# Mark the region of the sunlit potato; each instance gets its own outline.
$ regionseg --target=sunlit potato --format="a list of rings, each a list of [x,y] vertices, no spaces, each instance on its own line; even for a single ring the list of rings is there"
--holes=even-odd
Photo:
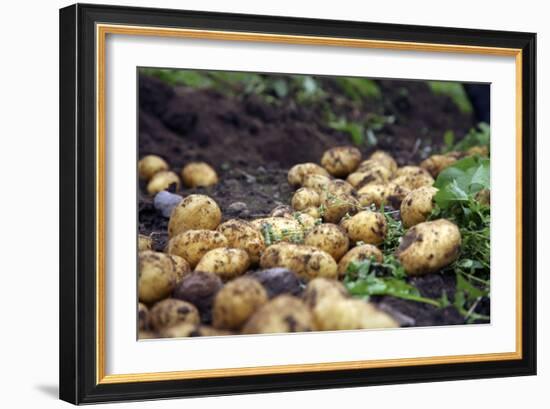
[[[208,164],[204,162],[193,162],[184,166],[181,172],[181,175],[183,183],[186,187],[194,188],[195,187],[206,187],[214,185],[218,183],[218,176],[215,170]]]
[[[332,179],[326,175],[316,174],[309,174],[304,177],[302,185],[304,187],[310,188],[318,192],[322,192],[326,190]]]
[[[167,253],[176,255],[184,258],[189,264],[191,268],[194,268],[199,262],[202,257],[210,250],[221,247],[227,247],[227,240],[224,235],[217,231],[207,230],[188,230],[175,236],[170,239],[167,246]]]
[[[300,212],[295,212],[292,216],[300,225],[302,228],[304,235],[318,224],[318,218],[316,218],[308,213],[303,211],[298,211]],[[309,208],[312,209],[314,208]]]
[[[337,261],[349,250],[349,239],[344,230],[338,225],[328,223],[324,223],[316,226],[306,234],[304,244],[310,246],[315,247],[328,253]]]
[[[351,217],[343,219],[340,224],[352,242],[362,242],[375,245],[383,243],[387,233],[387,222],[385,217],[383,214],[369,210],[363,210]]]
[[[170,255],[169,255],[173,262],[176,275],[176,284],[180,283],[186,275],[187,275],[192,271],[190,266],[188,262],[182,257],[172,254]]]
[[[176,324],[185,323],[196,325],[200,322],[199,312],[195,306],[188,302],[173,298],[167,298],[156,303],[150,311],[150,320],[152,328],[158,331]]]
[[[325,151],[321,159],[321,164],[332,176],[339,177],[345,177],[357,169],[358,166],[361,161],[361,152],[356,148],[352,146],[341,146],[339,147],[335,147]]]
[[[304,163],[295,165],[289,170],[287,180],[288,178],[288,183],[292,186],[302,186],[307,175],[319,175],[327,177],[329,176],[329,173],[322,167],[317,164],[313,163]]]
[[[150,304],[167,297],[171,293],[175,286],[177,277],[172,259],[167,255],[163,253],[151,251],[144,251],[139,253],[138,260],[138,297],[140,301],[146,304]]]
[[[292,198],[291,203],[293,209],[298,210],[303,210],[312,207],[318,207],[320,204],[320,197],[319,193],[315,190],[311,188],[306,188],[302,187],[295,192]]]
[[[177,205],[173,208],[168,225],[168,231],[169,237],[173,237],[178,234],[190,230],[199,230],[197,229],[213,230],[217,228],[222,219],[222,214],[218,205],[214,200],[208,196],[199,194],[193,194],[186,197]]]
[[[460,229],[453,223],[445,219],[439,219],[434,221],[420,223],[410,228],[402,238],[400,244],[395,253],[396,256],[406,271],[408,275],[420,275],[435,272],[449,265],[457,259],[460,253],[461,239]]]
[[[397,171],[398,167],[397,163],[393,157],[388,153],[384,151],[380,150],[378,150],[371,154],[372,155],[368,158],[371,160],[379,162],[382,164],[393,174]]]
[[[151,237],[139,233],[138,238],[138,251],[152,250],[153,241]]]
[[[362,208],[369,207],[373,205],[378,209],[385,203],[388,189],[386,184],[368,184],[358,190],[358,195],[357,199],[359,203]]]
[[[375,162],[367,168],[359,169],[355,172],[350,174],[347,178],[346,181],[351,184],[354,188],[359,189],[366,185],[375,184],[385,184],[390,180],[392,176],[392,172],[382,165]]]
[[[365,244],[358,246],[354,247],[347,252],[340,260],[338,264],[338,277],[343,278],[346,274],[349,267],[351,263],[360,263],[366,260],[373,260],[380,263],[383,261],[383,254],[380,249],[375,246],[371,244]]]
[[[417,166],[406,166],[398,169],[392,182],[398,185],[407,189],[412,190],[425,186],[433,186],[434,180],[430,173],[427,170]]]
[[[436,187],[426,186],[411,191],[404,199],[401,204],[400,213],[404,228],[408,228],[427,220],[433,209],[433,199],[438,190]]]
[[[180,180],[177,174],[171,171],[160,171],[152,176],[147,185],[147,191],[149,195],[154,195],[162,191],[167,190],[173,190],[178,191],[180,188]]]
[[[169,170],[169,166],[167,162],[159,156],[155,155],[148,155],[140,159],[138,163],[138,170],[139,178],[143,180],[148,181],[156,174],[160,172]]]
[[[324,299],[333,297],[340,298],[345,298],[349,296],[348,291],[340,281],[333,279],[319,278],[315,278],[308,283],[302,295],[303,300],[310,308],[314,308],[318,303]]]
[[[204,255],[194,269],[197,271],[211,272],[217,274],[223,280],[229,280],[239,276],[245,273],[250,265],[250,260],[248,254],[245,250],[237,248],[220,247],[210,250]]]
[[[269,217],[265,218],[262,218],[251,221],[251,225],[259,232],[263,235],[265,244],[267,246],[280,242],[290,242],[295,243],[302,242],[304,237],[304,229],[300,223],[293,217]]]
[[[229,247],[242,249],[248,253],[251,264],[258,264],[261,254],[265,248],[265,244],[263,236],[250,222],[238,219],[231,219],[219,225],[216,229],[226,237]]]

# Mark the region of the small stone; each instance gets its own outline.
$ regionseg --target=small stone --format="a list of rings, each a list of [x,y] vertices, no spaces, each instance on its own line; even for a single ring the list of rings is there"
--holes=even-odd
[[[247,210],[247,204],[243,202],[232,202],[227,208],[227,213],[228,213],[234,216],[240,215],[243,212]]]
[[[153,201],[154,206],[165,218],[169,218],[174,207],[180,203],[183,198],[179,195],[166,191],[160,191],[154,198],[154,203]]]

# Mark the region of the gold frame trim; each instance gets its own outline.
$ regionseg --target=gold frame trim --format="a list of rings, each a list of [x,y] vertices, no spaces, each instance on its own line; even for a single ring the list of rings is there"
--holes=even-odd
[[[96,380],[97,384],[115,384],[119,383],[197,379],[220,377],[245,376],[302,372],[316,372],[340,370],[429,365],[490,361],[517,360],[522,359],[522,165],[522,49],[391,41],[372,40],[311,36],[301,36],[259,33],[222,31],[105,24],[96,24],[96,138],[97,156],[96,160],[97,222],[96,230],[97,234],[96,311]],[[408,51],[419,51],[476,54],[503,56],[514,56],[516,67],[516,325],[516,347],[514,352],[375,360],[363,361],[329,362],[310,364],[285,365],[162,372],[105,375],[105,267],[104,263],[105,233],[105,84],[105,41],[108,34],[147,36],[270,43],[348,47]]]

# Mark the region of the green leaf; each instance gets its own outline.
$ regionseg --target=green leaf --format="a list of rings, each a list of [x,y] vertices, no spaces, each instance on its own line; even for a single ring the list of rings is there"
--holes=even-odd
[[[447,130],[444,134],[443,136],[444,142],[447,148],[447,150],[451,150],[452,146],[453,146],[455,137],[454,136],[454,132],[451,130]]]
[[[428,81],[428,85],[430,86],[432,90],[436,94],[449,96],[458,107],[460,111],[467,114],[473,112],[473,108],[471,103],[466,93],[462,84],[457,82],[447,81]]]

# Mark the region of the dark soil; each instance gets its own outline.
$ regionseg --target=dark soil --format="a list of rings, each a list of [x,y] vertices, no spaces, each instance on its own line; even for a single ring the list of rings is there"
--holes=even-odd
[[[289,203],[293,192],[286,179],[288,169],[295,164],[305,162],[319,162],[323,152],[328,148],[352,143],[348,135],[328,127],[319,108],[286,100],[279,104],[267,103],[259,97],[232,98],[214,91],[172,87],[154,78],[141,76],[139,82],[139,155],[156,154],[166,159],[176,173],[189,161],[204,161],[215,167],[221,181],[213,187],[182,190],[179,194],[204,193],[216,200],[226,218],[250,219],[265,216],[277,205]],[[474,116],[462,114],[448,97],[434,95],[424,82],[393,81],[378,81],[384,96],[381,101],[367,101],[365,110],[359,110],[337,94],[329,100],[335,113],[345,112],[360,119],[370,112],[395,116],[396,120],[377,133],[378,146],[359,146],[365,157],[374,149],[383,149],[392,153],[400,165],[417,163],[443,145],[443,133],[450,128],[460,138],[475,124]],[[465,321],[454,308],[439,309],[423,304],[382,296],[378,301],[381,307],[392,313],[405,325],[441,325],[460,324]],[[156,212],[141,183],[139,202],[139,231],[143,234],[152,234],[157,250],[164,248],[166,241],[167,220]],[[454,294],[454,279],[439,274],[415,279],[415,284],[424,295],[436,298],[445,293]]]

